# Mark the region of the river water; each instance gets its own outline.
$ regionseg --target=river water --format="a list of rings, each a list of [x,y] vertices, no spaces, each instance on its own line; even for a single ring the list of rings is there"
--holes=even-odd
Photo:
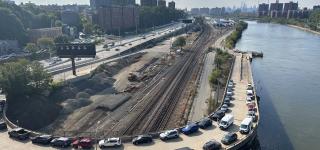
[[[249,22],[248,29],[244,32],[242,37],[236,47],[243,51],[250,50],[261,51],[265,54],[263,59],[254,59],[252,63],[253,73],[254,78],[258,95],[261,97],[260,104],[261,120],[258,132],[258,143],[262,149],[278,149],[283,150],[290,149],[313,150],[320,149],[320,35],[318,35],[283,25],[258,23],[254,22]]]

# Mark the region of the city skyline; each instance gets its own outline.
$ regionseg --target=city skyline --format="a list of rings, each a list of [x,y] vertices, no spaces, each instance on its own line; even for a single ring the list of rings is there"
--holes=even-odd
[[[188,8],[188,9],[196,7],[234,7],[232,6],[240,7],[244,3],[249,7],[254,6],[258,6],[259,3],[268,3],[268,0],[174,0],[176,3],[176,7],[181,9]],[[66,4],[89,4],[89,0],[76,0],[78,1],[70,0],[59,1],[57,0],[29,0],[30,2],[35,3],[40,5],[53,4],[65,5]],[[306,7],[311,8],[315,5],[320,5],[320,0],[294,0],[292,1],[295,2],[299,1],[299,7]],[[21,2],[26,3],[26,1],[24,0],[13,0],[17,3],[15,4],[20,4]],[[282,3],[288,2],[293,0],[280,0],[278,0]],[[276,1],[277,0],[269,0],[270,3],[272,3]],[[140,4],[140,0],[136,0],[136,3]],[[172,0],[166,0],[168,1],[166,2],[170,1]]]

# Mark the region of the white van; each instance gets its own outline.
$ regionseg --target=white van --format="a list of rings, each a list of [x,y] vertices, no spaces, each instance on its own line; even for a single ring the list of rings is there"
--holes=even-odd
[[[245,134],[249,133],[252,129],[253,127],[252,121],[253,122],[252,118],[248,118],[250,117],[246,118],[241,122],[240,129],[240,133]]]
[[[219,124],[219,128],[223,130],[227,129],[227,128],[233,124],[234,120],[234,119],[233,115],[227,114],[229,115],[225,115],[221,120]]]

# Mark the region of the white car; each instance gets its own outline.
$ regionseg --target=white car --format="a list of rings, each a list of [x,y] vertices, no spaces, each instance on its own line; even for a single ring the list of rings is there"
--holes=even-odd
[[[107,138],[109,139],[104,139],[99,141],[99,147],[101,148],[114,147],[118,147],[122,145],[120,138]]]
[[[178,131],[174,129],[175,130],[169,130],[164,132],[160,134],[160,138],[161,140],[165,140],[177,138],[179,137]]]

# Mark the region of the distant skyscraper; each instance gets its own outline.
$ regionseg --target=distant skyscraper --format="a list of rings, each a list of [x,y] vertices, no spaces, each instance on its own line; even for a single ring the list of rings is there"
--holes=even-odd
[[[264,4],[259,4],[258,13],[259,18],[261,16],[267,16],[269,11],[269,4],[268,4],[262,3]]]
[[[277,0],[276,3],[271,3],[270,10],[270,14],[269,14],[271,18],[275,18],[280,17],[282,16],[283,8],[283,3],[279,3],[279,0]]]
[[[157,6],[157,0],[140,0],[141,7],[142,6],[146,6],[153,7]]]
[[[208,8],[200,8],[199,12],[200,10],[200,14],[205,15],[209,15],[210,9]]]
[[[122,6],[135,5],[135,0],[90,0],[90,6],[94,8],[102,7],[107,6]]]
[[[287,3],[284,4],[283,17],[290,18],[292,18],[297,17],[298,13],[298,1],[297,3],[291,2]]]
[[[320,10],[320,5],[316,5],[318,6],[313,6],[313,10]]]
[[[175,9],[175,3],[176,2],[172,1],[168,3],[168,7],[172,9]]]
[[[166,7],[166,1],[164,0],[158,0],[158,6],[161,7]]]
[[[191,14],[194,15],[199,15],[200,13],[199,12],[199,8],[191,8]]]

